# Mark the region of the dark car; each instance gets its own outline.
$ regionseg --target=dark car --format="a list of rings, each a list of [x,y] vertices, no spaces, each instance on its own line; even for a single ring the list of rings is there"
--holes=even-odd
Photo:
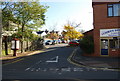
[[[66,41],[62,40],[62,43],[66,43]]]

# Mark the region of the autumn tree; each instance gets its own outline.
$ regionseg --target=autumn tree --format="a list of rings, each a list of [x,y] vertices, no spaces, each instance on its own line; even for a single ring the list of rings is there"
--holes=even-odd
[[[64,37],[65,40],[69,40],[67,39],[71,40],[75,39],[79,39],[84,36],[83,35],[83,34],[75,30],[75,28],[71,26],[69,24],[64,26],[64,31],[62,33]]]
[[[54,40],[59,38],[58,31],[54,31],[54,30],[48,33],[50,34],[47,34],[47,38],[51,38],[50,39]]]

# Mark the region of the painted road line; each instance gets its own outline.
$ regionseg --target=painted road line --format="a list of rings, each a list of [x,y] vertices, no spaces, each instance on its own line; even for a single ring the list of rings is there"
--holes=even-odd
[[[36,71],[40,71],[40,68],[39,68],[37,69],[36,70]]]
[[[38,64],[42,62],[41,60],[36,63],[37,64]]]
[[[20,58],[22,59],[15,60],[15,61],[3,64],[2,63],[3,66],[6,65],[18,62],[24,60],[24,58]]]
[[[42,62],[41,60],[37,62],[33,65],[25,69],[25,71],[29,70],[35,66],[36,65]]]
[[[25,58],[29,58],[30,57],[27,57],[23,58],[16,60],[15,61],[3,64],[1,65],[6,65],[18,62],[24,60]],[[46,51],[38,51],[33,53],[27,54],[27,56],[32,55],[37,53],[41,53]]]
[[[31,68],[27,68],[25,71],[29,70]]]
[[[57,56],[52,58],[51,59],[51,60],[46,61],[47,62],[49,63],[52,62],[50,63],[55,62],[57,63],[58,62],[58,58],[60,57]],[[52,59],[56,59],[54,60],[52,60]]]
[[[61,71],[65,71],[70,72],[71,70],[71,68],[62,68]]]
[[[84,71],[83,68],[73,68],[73,71]]]
[[[31,71],[34,71],[35,69],[36,68],[32,68]]]

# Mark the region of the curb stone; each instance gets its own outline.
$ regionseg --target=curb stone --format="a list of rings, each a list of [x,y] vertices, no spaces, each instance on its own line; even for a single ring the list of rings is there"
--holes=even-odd
[[[112,68],[100,67],[96,67],[87,65],[83,62],[80,62],[75,59],[75,55],[77,51],[79,48],[76,48],[71,55],[70,57],[69,55],[69,60],[78,65],[89,68],[92,68],[104,70],[106,69],[109,70],[120,71],[120,68]]]

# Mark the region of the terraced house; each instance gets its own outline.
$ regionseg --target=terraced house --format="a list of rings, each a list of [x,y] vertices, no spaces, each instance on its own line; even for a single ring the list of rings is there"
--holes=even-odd
[[[92,1],[93,11],[93,15],[94,19],[93,17],[94,21],[93,19],[94,29],[94,44],[95,50],[93,56],[101,56],[116,57],[120,56],[120,0],[94,0]]]

